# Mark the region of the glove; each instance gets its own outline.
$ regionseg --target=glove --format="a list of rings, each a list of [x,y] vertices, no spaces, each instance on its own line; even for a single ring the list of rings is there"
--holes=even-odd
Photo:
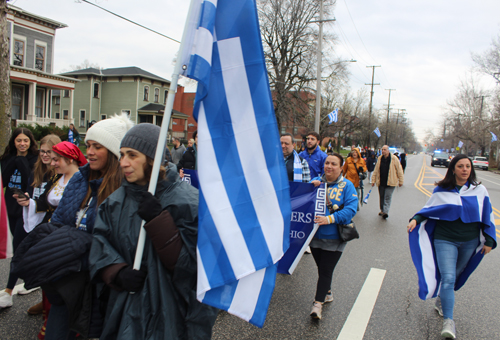
[[[122,288],[124,290],[130,292],[135,292],[139,291],[142,287],[144,283],[147,273],[141,269],[142,270],[135,270],[129,265],[119,271],[114,280],[115,284]]]
[[[137,213],[147,223],[159,215],[163,211],[160,201],[149,192],[147,191],[143,193],[141,202],[139,205]]]

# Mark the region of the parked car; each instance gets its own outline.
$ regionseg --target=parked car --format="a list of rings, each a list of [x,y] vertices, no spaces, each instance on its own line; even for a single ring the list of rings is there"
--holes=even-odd
[[[487,158],[486,157],[476,156],[473,159],[473,166],[476,168],[480,168],[484,170],[488,170],[489,163]]]
[[[451,160],[451,158],[449,154],[445,152],[441,152],[437,153],[437,152],[430,157],[432,157],[431,162],[431,166],[433,167],[437,165],[441,165],[447,167],[448,167],[449,164]]]

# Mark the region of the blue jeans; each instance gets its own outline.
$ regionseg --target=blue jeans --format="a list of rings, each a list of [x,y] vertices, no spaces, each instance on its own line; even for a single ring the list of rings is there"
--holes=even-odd
[[[434,244],[438,266],[441,276],[441,281],[440,294],[444,318],[453,319],[453,312],[455,300],[454,292],[454,288],[457,276],[463,271],[478,245],[479,245],[479,240],[477,238],[470,241],[464,242],[454,242],[437,239],[434,240]]]
[[[66,305],[54,305],[54,303],[51,307],[48,318],[46,328],[45,340],[71,340],[76,338],[75,332],[69,330],[68,310]]]

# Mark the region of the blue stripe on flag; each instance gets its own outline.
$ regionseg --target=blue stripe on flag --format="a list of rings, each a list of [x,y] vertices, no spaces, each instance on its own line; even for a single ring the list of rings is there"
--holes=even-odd
[[[264,280],[262,285],[257,303],[255,310],[265,310],[266,313],[254,313],[253,317],[249,322],[256,325],[263,325],[267,314],[267,310],[268,305],[273,293],[275,280],[277,269],[278,264],[268,267],[265,274]]]

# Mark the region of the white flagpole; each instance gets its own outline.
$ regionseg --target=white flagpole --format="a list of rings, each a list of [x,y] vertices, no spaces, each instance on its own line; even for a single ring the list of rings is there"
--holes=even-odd
[[[186,36],[191,33],[189,26],[191,23],[190,19],[193,17],[198,8],[195,4],[199,4],[200,0],[192,0],[190,6],[184,29],[183,35],[172,77],[171,83],[169,89],[163,118],[152,170],[148,191],[154,195],[156,189],[159,171],[164,157],[164,151],[171,114],[173,107],[179,76],[181,69],[185,68],[183,64],[184,49],[186,48]],[[143,254],[146,235],[146,232],[144,228],[145,222],[143,219],[141,226],[134,262],[133,269],[139,270],[141,265]]]

